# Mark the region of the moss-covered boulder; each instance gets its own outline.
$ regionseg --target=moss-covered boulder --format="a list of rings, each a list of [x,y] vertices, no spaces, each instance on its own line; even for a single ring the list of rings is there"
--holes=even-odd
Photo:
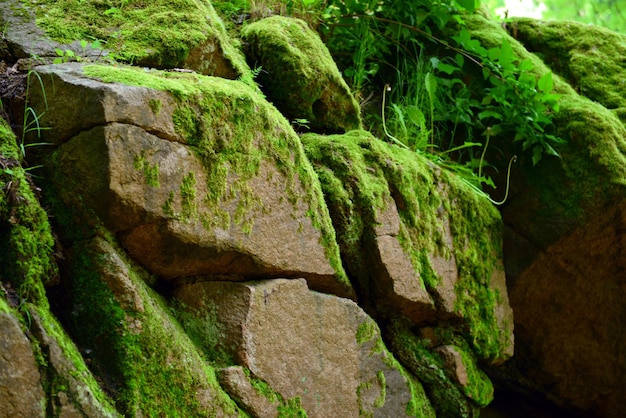
[[[24,2],[17,0],[10,0],[0,5],[0,21],[5,35],[0,42],[0,58],[13,61],[19,58],[58,59],[64,62],[87,59],[92,60],[107,57],[143,66],[161,68],[187,68],[202,74],[212,75],[234,79],[249,73],[245,60],[233,41],[228,36],[221,20],[209,1],[179,0],[174,8],[170,1],[155,1],[143,2],[131,1],[113,2],[91,1],[77,2],[69,0],[57,1]]]
[[[602,27],[570,21],[545,21],[517,18],[509,22],[509,31],[528,51],[538,55],[554,73],[560,75],[577,93],[601,104],[608,109],[626,108],[626,69],[623,64],[623,58],[626,53],[626,35],[611,31]]]
[[[424,344],[421,354],[406,346],[394,332],[390,332],[394,352],[422,381],[430,394],[437,392],[436,398],[430,397],[436,410],[444,416],[472,416],[476,409],[490,402],[492,394],[489,390],[478,397],[470,397],[459,373],[459,367],[471,367],[477,361],[499,363],[510,357],[513,349],[512,316],[508,301],[501,261],[501,220],[497,211],[488,200],[480,196],[454,176],[437,168],[415,153],[382,142],[363,131],[354,131],[343,135],[325,136],[308,134],[303,137],[306,151],[318,172],[336,230],[345,266],[350,276],[354,278],[360,302],[376,318],[395,321],[405,317],[419,331],[416,337]],[[466,356],[464,361],[450,361],[443,347],[450,345],[462,347],[457,357]],[[443,381],[429,379],[427,371],[435,366]],[[424,355],[440,359],[428,366]],[[457,399],[458,403],[451,407],[450,399]]]
[[[170,416],[202,416],[235,417],[241,414],[238,407],[218,385],[214,371],[180,327],[159,295],[147,286],[143,278],[147,273],[125,260],[125,254],[110,244],[111,235],[75,243],[68,255],[69,302],[72,307],[72,317],[66,319],[74,337],[81,347],[104,386],[117,400],[116,408],[126,416],[152,416],[163,414]]]
[[[290,121],[307,120],[299,122],[315,132],[335,133],[360,128],[361,124],[359,107],[342,77],[328,50],[316,33],[309,29],[305,22],[297,19],[275,16],[247,25],[241,35],[246,44],[246,53],[250,66],[260,68],[257,80],[268,97]]]
[[[98,385],[78,350],[51,311],[45,287],[55,287],[59,281],[55,243],[47,214],[40,204],[30,177],[22,166],[23,155],[15,137],[4,120],[0,118],[0,309],[2,344],[0,383],[0,402],[3,406],[2,413],[8,416],[63,416],[114,417],[118,416],[110,401]]]
[[[89,65],[66,64],[36,68],[43,81],[43,91],[34,86],[31,105],[44,115],[40,122],[54,128],[41,134],[44,140],[60,145],[52,157],[52,179],[66,205],[84,210],[81,220],[89,225],[91,213],[95,213],[109,229],[118,234],[125,248],[153,273],[166,280],[203,275],[209,280],[239,280],[274,277],[305,277],[314,289],[352,298],[352,291],[340,263],[334,233],[317,178],[304,154],[298,137],[280,113],[245,83],[211,77]],[[88,119],[73,119],[77,108],[90,110]],[[68,99],[75,105],[66,108]]]
[[[535,166],[525,159],[513,170],[511,197],[502,211],[505,227],[504,243],[507,278],[512,306],[515,312],[516,346],[516,363],[522,376],[520,382],[544,393],[559,404],[604,417],[621,417],[626,406],[621,388],[626,385],[626,364],[622,352],[626,342],[619,329],[623,328],[625,311],[622,291],[625,245],[623,241],[623,213],[626,202],[626,129],[618,117],[623,103],[621,78],[623,73],[620,51],[624,50],[624,37],[601,29],[569,22],[549,23],[521,19],[508,24],[511,34],[524,44],[512,38],[495,22],[477,16],[468,20],[473,35],[489,47],[499,45],[506,38],[520,59],[532,59],[538,77],[552,70],[555,75],[555,89],[560,95],[560,110],[553,117],[555,131],[565,142],[557,147],[560,158],[548,157]],[[505,154],[514,152],[502,144]]]

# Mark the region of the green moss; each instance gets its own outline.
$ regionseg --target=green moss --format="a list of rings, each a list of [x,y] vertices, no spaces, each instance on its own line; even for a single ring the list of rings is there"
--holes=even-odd
[[[494,388],[492,383],[485,373],[479,369],[477,364],[474,358],[464,350],[459,348],[458,350],[461,355],[463,363],[467,371],[468,383],[463,389],[466,396],[474,401],[479,407],[483,408],[490,404],[493,399]]]
[[[220,413],[233,414],[239,410],[218,385],[214,370],[201,358],[193,344],[172,317],[160,296],[146,286],[133,266],[128,266],[133,287],[142,301],[142,310],[123,309],[116,297],[100,277],[98,271],[107,268],[107,254],[100,253],[82,243],[77,243],[74,247],[70,271],[73,307],[76,313],[75,333],[82,346],[93,350],[95,372],[108,383],[108,389],[113,392],[120,411],[129,416],[135,415],[184,417],[203,416]],[[201,403],[201,393],[208,389],[213,396],[209,402]]]
[[[202,223],[208,228],[219,227],[228,228],[231,221],[240,226],[244,232],[251,232],[255,216],[265,211],[260,198],[248,184],[249,179],[259,175],[262,164],[268,163],[276,167],[284,177],[285,195],[294,208],[301,198],[308,207],[307,215],[314,226],[320,230],[322,242],[328,259],[335,270],[340,283],[351,293],[349,282],[342,267],[334,231],[322,193],[318,178],[305,155],[300,141],[287,120],[256,91],[241,82],[189,74],[178,74],[138,69],[91,65],[84,68],[84,74],[108,82],[117,82],[171,92],[179,102],[172,118],[177,130],[202,162],[205,167],[208,195],[196,197],[203,206]],[[235,213],[232,220],[223,208],[233,201],[237,202]]]
[[[370,355],[379,355],[390,369],[398,371],[407,383],[411,393],[411,397],[406,406],[406,411],[408,415],[422,418],[435,418],[435,413],[421,383],[414,378],[396,359],[392,353],[388,351],[381,337],[379,328],[375,321],[368,317],[357,328],[356,338],[359,345],[367,344],[371,344]],[[365,410],[362,403],[361,394],[364,390],[372,389],[372,381],[368,382],[361,382],[357,388],[357,399],[359,404],[360,416],[373,416],[375,412]],[[383,371],[379,370],[376,377],[381,387],[381,392],[374,405],[375,408],[380,408],[384,406],[386,395],[386,377]]]
[[[57,342],[64,357],[68,359],[73,366],[73,370],[68,371],[72,377],[88,387],[100,406],[99,413],[103,416],[111,417],[119,415],[112,405],[111,401],[104,393],[86,364],[78,349],[62,326],[47,308],[32,306],[32,312],[38,316],[46,334]],[[58,396],[58,391],[69,392],[78,401],[82,404],[88,404],[92,402],[88,395],[79,389],[73,389],[67,380],[68,376],[62,376],[61,373],[66,371],[55,371],[50,367],[47,359],[48,353],[45,351],[38,355],[46,358],[39,361],[45,367],[47,376],[45,384],[48,395],[52,397]]]
[[[150,99],[148,104],[152,112],[157,116],[159,115],[162,108],[162,103],[160,100],[156,99]]]
[[[19,149],[14,135],[4,120],[0,118],[0,157],[3,163],[0,173],[0,270],[4,278],[8,280],[19,293],[21,298],[42,307],[48,307],[48,303],[43,285],[58,279],[58,269],[54,254],[55,244],[47,214],[41,206],[34,192],[27,174],[18,161]]]
[[[374,405],[375,408],[380,408],[385,405],[386,393],[386,386],[387,388],[386,379],[383,371],[378,371],[376,375],[379,384],[381,388],[381,392],[378,398],[375,400]]]
[[[173,218],[177,216],[174,211],[173,206],[174,201],[175,197],[175,192],[171,191],[168,196],[168,197],[162,207],[163,211],[165,215],[171,218]]]
[[[193,218],[197,217],[196,190],[196,181],[194,172],[190,172],[184,176],[182,182],[180,186],[181,204],[182,211],[181,218],[184,220],[189,220]]]
[[[602,104],[605,108],[613,109],[626,106],[626,70],[622,64],[623,58],[626,53],[626,35],[597,26],[570,21],[540,21],[532,19],[513,19],[509,24],[517,39],[530,51],[539,55],[548,67],[561,76],[580,94]]]
[[[242,37],[248,48],[249,60],[264,69],[257,78],[270,100],[291,120],[306,119],[313,130],[328,132],[343,132],[361,127],[360,112],[358,105],[350,92],[328,50],[316,33],[309,29],[303,20],[278,16],[274,16],[251,24],[245,27],[242,32]]]
[[[284,403],[277,407],[278,417],[281,418],[306,418],[308,413],[302,408],[301,401],[300,397],[295,397],[285,401]]]
[[[390,328],[390,333],[392,350],[402,363],[406,367],[423,383],[426,388],[429,399],[436,412],[436,417],[463,418],[475,417],[477,409],[466,397],[456,384],[452,382],[445,372],[441,359],[429,351],[429,341],[415,336],[406,324],[400,321],[393,321]]]
[[[142,172],[144,176],[146,182],[149,186],[157,188],[160,187],[159,176],[159,168],[158,164],[150,164],[143,153],[140,155],[136,155],[134,158],[134,168],[137,170]]]
[[[208,1],[181,0],[171,1],[156,0],[152,1],[126,0],[117,3],[100,1],[77,2],[72,0],[44,0],[36,2],[24,1],[27,6],[35,12],[37,25],[42,28],[49,37],[61,43],[70,43],[74,41],[97,39],[103,41],[107,50],[112,51],[115,58],[132,63],[137,61],[163,68],[182,67],[194,48],[202,47],[207,41],[211,44],[215,38],[219,39],[219,47],[211,46],[223,53],[238,74],[243,74],[249,71],[241,54],[230,41],[222,22]]]

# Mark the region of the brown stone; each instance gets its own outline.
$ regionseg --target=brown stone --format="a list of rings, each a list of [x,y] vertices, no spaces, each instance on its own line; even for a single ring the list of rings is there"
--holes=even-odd
[[[273,418],[278,416],[277,406],[279,406],[277,401],[273,402],[267,398],[254,387],[244,372],[242,367],[236,366],[232,366],[218,371],[218,378],[221,385],[237,403],[241,406],[254,417],[263,418]]]
[[[517,361],[523,374],[560,402],[606,417],[620,418],[626,408],[624,392],[626,385],[626,356],[622,353],[626,343],[626,335],[623,331],[626,294],[626,246],[624,241],[626,226],[626,204],[622,203],[573,231],[539,254],[532,264],[518,276],[510,293],[511,305],[515,312],[517,339],[524,343],[523,350],[517,350]]]
[[[353,301],[309,291],[304,280],[289,280],[277,279],[257,282],[238,283],[218,282],[200,282],[181,286],[175,293],[176,299],[201,320],[206,321],[207,311],[216,322],[212,327],[213,335],[199,336],[216,350],[224,350],[232,355],[236,363],[248,368],[253,375],[265,381],[286,399],[299,398],[309,417],[358,416],[360,408],[382,416],[405,416],[407,404],[411,398],[409,383],[386,350],[374,349],[382,345],[378,328]],[[370,330],[366,337],[358,336],[365,330]]]
[[[17,418],[44,417],[46,397],[42,387],[40,372],[32,348],[31,343],[22,331],[16,318],[9,313],[0,311],[0,418]]]

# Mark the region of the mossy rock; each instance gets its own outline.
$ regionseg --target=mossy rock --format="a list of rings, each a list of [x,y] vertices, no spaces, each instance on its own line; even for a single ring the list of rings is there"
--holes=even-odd
[[[75,244],[68,256],[71,303],[73,315],[70,319],[72,335],[91,360],[94,371],[117,403],[118,410],[126,416],[156,416],[160,415],[193,417],[208,416],[241,416],[242,412],[218,384],[214,369],[206,361],[172,316],[163,299],[145,284],[142,278],[146,273],[126,260],[124,253],[109,242],[112,236],[105,232],[108,238],[99,237]]]
[[[465,324],[454,331],[468,341],[477,357],[490,362],[501,362],[512,354],[512,314],[509,307],[501,262],[501,220],[498,212],[487,199],[479,195],[454,175],[438,168],[416,153],[382,142],[365,131],[355,131],[342,135],[323,136],[314,134],[303,135],[303,141],[307,154],[317,170],[339,240],[344,265],[354,279],[361,303],[372,315],[386,317],[407,316],[415,323],[429,322],[443,325],[452,317]],[[435,312],[412,312],[409,305],[419,303],[411,294],[402,295],[402,291],[418,282],[435,301]],[[386,266],[380,237],[389,237],[399,242],[399,248]],[[404,270],[396,277],[389,264],[405,256],[411,272]],[[397,208],[397,226],[386,225],[385,214],[391,206]]]
[[[290,121],[298,121],[315,132],[336,133],[359,128],[361,124],[359,107],[342,77],[328,50],[316,33],[309,29],[305,22],[297,19],[275,16],[247,25],[242,32],[242,37],[246,45],[246,53],[250,66],[259,67],[258,81],[267,96]]]
[[[579,94],[599,103],[609,109],[626,108],[626,69],[624,65],[624,56],[626,56],[626,35],[597,26],[570,21],[545,21],[523,18],[516,18],[507,23],[509,31],[529,52],[537,54],[551,70],[565,79]]]
[[[139,1],[104,2],[91,0],[78,2],[70,0],[48,0],[36,2],[12,1],[13,6],[4,9],[8,17],[7,32],[12,43],[20,46],[24,53],[34,52],[44,56],[60,58],[63,62],[84,59],[97,59],[108,55],[118,60],[143,66],[161,68],[188,68],[203,74],[214,75],[233,79],[250,73],[241,52],[227,34],[224,25],[209,1],[180,0],[175,3],[161,0],[145,2]],[[60,51],[60,57],[53,47],[35,49],[27,43],[39,42],[31,33],[42,31]],[[20,18],[32,14],[37,27],[27,32],[29,39],[24,39],[23,26],[32,24],[32,18]],[[99,41],[100,53],[92,48],[94,40]],[[74,51],[72,55],[68,55],[66,50]],[[20,15],[12,9],[21,10]]]

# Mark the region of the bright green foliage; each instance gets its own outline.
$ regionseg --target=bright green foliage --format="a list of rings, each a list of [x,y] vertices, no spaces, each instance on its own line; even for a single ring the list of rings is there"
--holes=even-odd
[[[552,130],[551,117],[558,110],[558,96],[552,93],[551,74],[538,78],[532,61],[520,60],[507,42],[489,48],[473,37],[464,23],[477,7],[476,2],[425,1],[403,2],[389,1],[331,2],[326,12],[326,29],[324,33],[329,47],[355,90],[363,96],[372,91],[376,94],[383,90],[381,80],[390,84],[390,92],[383,104],[382,120],[370,116],[374,131],[381,123],[386,136],[395,142],[421,153],[434,153],[433,162],[456,171],[476,187],[494,184],[483,173],[485,150],[495,144],[490,139],[520,143],[518,152],[527,153],[535,166],[546,155],[559,156],[554,145],[562,142]]]

